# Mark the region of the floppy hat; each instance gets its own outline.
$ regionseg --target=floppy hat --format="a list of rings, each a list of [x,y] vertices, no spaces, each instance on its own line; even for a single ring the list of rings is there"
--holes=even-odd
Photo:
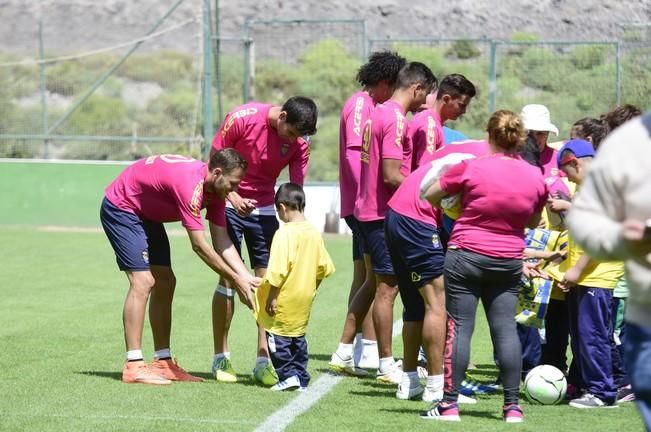
[[[566,142],[565,144],[558,153],[557,158],[557,162],[559,167],[568,163],[572,158],[595,157],[595,152],[592,143],[582,139],[574,139]],[[567,154],[568,150],[572,154]]]
[[[558,135],[559,131],[555,125],[551,123],[549,110],[546,106],[538,104],[525,105],[522,109],[521,114],[525,128],[529,130],[538,131],[547,131],[552,132],[556,135]]]

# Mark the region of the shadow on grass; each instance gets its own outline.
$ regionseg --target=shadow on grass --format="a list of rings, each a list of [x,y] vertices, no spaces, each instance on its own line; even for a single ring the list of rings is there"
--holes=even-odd
[[[497,420],[502,420],[502,417],[500,413],[483,411],[462,411],[460,414],[461,417],[468,417],[483,418]]]
[[[426,407],[423,407],[423,409],[407,408],[383,408],[378,411],[401,414],[419,415],[422,411],[424,411]]]
[[[380,390],[375,390],[373,389],[365,391],[352,390],[348,393],[356,396],[379,397],[390,398],[395,399],[395,391],[388,388],[384,391]]]
[[[317,354],[309,353],[308,356],[310,360],[323,361],[327,361],[329,362],[331,358],[331,354]]]
[[[118,372],[114,371],[110,372],[106,371],[80,371],[74,373],[82,375],[104,378],[107,378],[118,381],[121,381],[122,377],[122,372]]]
[[[472,375],[478,374],[483,375],[490,376],[495,378],[499,375],[499,370],[495,364],[476,364],[474,369],[467,370]]]

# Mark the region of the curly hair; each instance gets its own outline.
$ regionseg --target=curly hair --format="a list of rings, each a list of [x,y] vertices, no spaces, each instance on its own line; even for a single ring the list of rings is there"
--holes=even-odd
[[[595,150],[598,148],[606,134],[607,130],[607,126],[603,120],[589,117],[585,117],[575,122],[572,126],[570,132],[571,137],[578,138],[591,141]]]
[[[406,59],[402,57],[395,52],[385,50],[374,52],[370,55],[368,62],[360,67],[357,74],[356,79],[363,87],[372,86],[377,84],[382,81],[386,81],[390,85],[394,85],[397,79],[399,71],[407,64]]]
[[[639,116],[642,114],[641,110],[637,107],[633,105],[629,104],[625,104],[617,107],[602,116],[603,119],[608,129],[607,133],[609,133],[616,128],[635,117]]]

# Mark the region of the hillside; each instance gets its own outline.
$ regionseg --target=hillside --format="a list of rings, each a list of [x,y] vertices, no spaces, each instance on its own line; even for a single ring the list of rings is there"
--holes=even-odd
[[[409,9],[401,6],[405,1],[391,0],[330,0],[326,1],[316,0],[220,0],[221,28],[222,35],[241,36],[246,20],[293,19],[366,19],[367,35],[374,38],[395,37],[469,37],[508,38],[516,31],[537,34],[543,40],[600,40],[617,38],[622,35],[621,23],[651,22],[651,2],[647,0],[619,0],[615,2],[591,0],[503,0],[498,2],[485,0],[457,0],[453,2],[438,0],[411,0]],[[148,28],[174,4],[174,0],[107,0],[99,2],[87,0],[0,0],[0,52],[25,54],[38,52],[38,20],[43,19],[46,50],[53,52],[75,52],[112,45],[142,36]],[[171,17],[170,24],[197,17],[201,10],[200,0],[186,0]],[[168,39],[164,46],[186,47],[196,42],[196,31],[187,31]]]

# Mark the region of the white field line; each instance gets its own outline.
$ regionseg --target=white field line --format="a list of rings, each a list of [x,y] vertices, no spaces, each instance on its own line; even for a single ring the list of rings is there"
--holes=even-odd
[[[27,413],[21,413],[11,412],[13,413],[0,412],[0,418],[5,417],[22,417],[45,418],[79,419],[86,420],[121,420],[152,421],[161,421],[177,423],[212,424],[251,425],[256,423],[251,421],[243,420],[213,419],[209,418],[176,417],[170,416],[141,416],[119,415],[94,415],[82,414],[78,415],[70,414],[49,414]]]
[[[343,378],[342,377],[326,373],[322,375],[304,392],[299,394],[287,404],[277,410],[273,413],[261,424],[256,428],[254,432],[281,432],[299,416],[305,412],[331,391]],[[392,334],[394,338],[400,335],[402,331],[402,320],[400,319],[393,323]]]

